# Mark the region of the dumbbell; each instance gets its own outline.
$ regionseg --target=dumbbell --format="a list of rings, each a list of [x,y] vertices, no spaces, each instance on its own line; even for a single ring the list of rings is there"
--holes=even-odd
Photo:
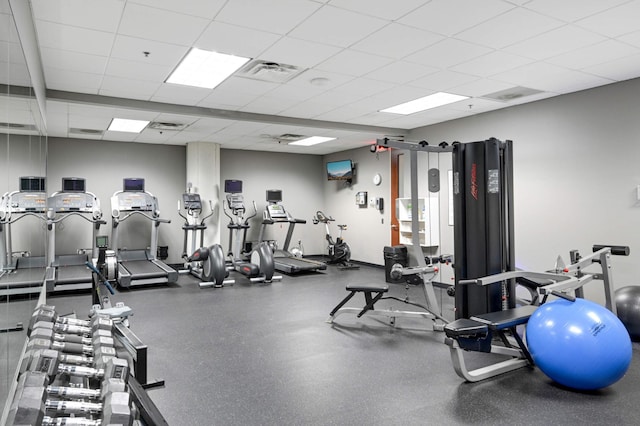
[[[92,345],[95,343],[92,341],[98,337],[113,338],[112,331],[107,329],[100,329],[94,330],[90,337],[76,334],[61,333],[54,330],[54,324],[49,322],[37,322],[31,331],[30,336],[32,338],[46,338],[50,340],[61,342],[76,343],[87,345]]]
[[[84,355],[89,356],[115,356],[115,350],[113,346],[113,339],[101,337],[94,339],[94,344],[90,346],[77,343],[73,343],[54,341],[44,338],[32,338],[27,344],[27,350],[48,349],[52,349],[67,353]]]
[[[48,378],[46,374],[41,372],[29,372],[21,376],[15,396],[10,408],[8,424],[29,424],[36,425],[43,424],[62,425],[66,424],[99,425],[117,424],[130,425],[132,421],[129,403],[129,393],[125,391],[124,381],[120,379],[103,381],[103,388],[90,393],[91,389],[71,388],[65,388],[64,393],[83,393],[101,399],[102,403],[78,401],[52,400],[47,397],[53,393],[60,393],[62,388],[48,386]],[[46,411],[52,411],[58,414],[84,414],[94,416],[101,415],[101,420],[62,417],[64,418],[53,418],[46,416]]]
[[[38,326],[43,327],[43,323],[50,323],[53,330],[57,332],[82,335],[89,335],[100,329],[111,330],[113,326],[113,319],[102,316],[94,316],[90,321],[78,320],[73,319],[73,323],[64,320],[70,320],[67,318],[58,316],[55,312],[43,310],[36,310],[31,318],[27,334],[30,335],[33,329]]]
[[[35,309],[30,320],[29,329],[31,329],[32,325],[39,321],[44,321],[57,322],[61,324],[66,324],[80,326],[90,327],[92,322],[97,318],[108,318],[110,317],[97,315],[88,320],[84,320],[65,316],[61,316],[56,313],[54,306],[46,305],[38,305]]]
[[[41,349],[26,352],[21,363],[20,372],[21,374],[27,371],[37,371],[46,373],[51,379],[58,374],[67,374],[73,376],[102,379],[111,377],[126,380],[128,376],[129,370],[128,361],[118,358],[106,356],[95,359],[94,367],[88,367],[80,365],[65,364],[60,361],[60,352],[50,349]]]

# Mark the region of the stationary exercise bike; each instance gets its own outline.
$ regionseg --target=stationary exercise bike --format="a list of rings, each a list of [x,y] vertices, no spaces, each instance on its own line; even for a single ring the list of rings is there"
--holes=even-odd
[[[226,279],[229,274],[226,268],[223,249],[218,243],[208,247],[204,246],[204,232],[208,226],[204,222],[213,215],[213,208],[209,200],[210,214],[200,218],[202,211],[202,202],[199,194],[188,192],[183,194],[182,206],[178,201],[178,213],[185,221],[182,227],[184,234],[184,240],[182,257],[187,263],[185,271],[200,279],[199,288],[216,287],[233,284],[233,280]],[[191,236],[191,249],[187,253],[188,237]],[[199,245],[196,250],[196,241],[199,234]],[[183,214],[182,210],[186,211],[187,215]]]
[[[253,283],[263,282],[270,283],[275,280],[281,280],[282,276],[274,275],[275,267],[272,248],[265,242],[260,242],[251,251],[246,251],[246,237],[247,231],[250,227],[249,220],[257,215],[257,207],[253,201],[253,213],[247,216],[242,193],[242,181],[236,180],[225,180],[225,187],[226,199],[222,209],[231,222],[227,226],[229,230],[229,251],[228,256],[230,268],[244,275]]]
[[[339,234],[336,240],[334,241],[329,228],[329,222],[336,221],[331,216],[327,216],[321,211],[317,211],[316,216],[312,219],[314,224],[322,223],[325,225],[326,235],[326,239],[329,245],[328,246],[329,264],[334,264],[338,265],[338,269],[344,270],[347,269],[359,269],[359,267],[350,262],[351,251],[349,246],[342,237],[342,232],[347,229],[347,225],[337,225],[339,229]]]

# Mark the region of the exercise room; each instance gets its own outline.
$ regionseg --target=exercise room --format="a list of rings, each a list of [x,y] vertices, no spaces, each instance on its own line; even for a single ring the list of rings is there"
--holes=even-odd
[[[640,425],[640,345],[640,143],[640,1],[456,0],[160,0],[0,0],[0,425],[572,425]]]

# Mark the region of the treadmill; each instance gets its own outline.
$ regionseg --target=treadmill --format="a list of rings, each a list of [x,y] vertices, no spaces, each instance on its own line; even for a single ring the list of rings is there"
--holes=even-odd
[[[19,190],[5,193],[0,200],[0,296],[40,293],[45,279],[46,261],[45,256],[23,256],[14,258],[12,243],[12,228],[15,223],[26,217],[33,217],[44,222],[46,221],[47,196],[45,190],[45,177],[30,177],[19,177]],[[39,230],[40,226],[31,226]],[[47,291],[54,289],[47,286]]]
[[[157,249],[158,228],[161,223],[170,223],[170,220],[160,218],[157,198],[145,190],[144,178],[124,178],[123,183],[123,190],[115,193],[111,198],[112,222],[112,249],[116,252],[118,265],[117,270],[117,282],[119,287],[127,288],[131,286],[170,283],[175,283],[178,278],[178,272],[164,263],[156,257]],[[119,242],[120,224],[133,216],[141,216],[149,220],[151,225],[151,243],[149,249],[119,249]]]
[[[282,190],[267,190],[266,195],[267,207],[264,213],[262,226],[259,237],[259,242],[263,242],[264,233],[267,226],[276,223],[288,222],[288,229],[284,244],[282,249],[276,249],[274,253],[274,262],[276,270],[289,274],[294,274],[304,272],[323,270],[327,269],[326,263],[295,256],[288,251],[294,229],[296,224],[305,224],[306,220],[293,218],[285,209],[281,203],[282,199]]]
[[[47,282],[54,281],[54,291],[92,289],[92,272],[85,264],[93,258],[97,258],[98,252],[95,242],[101,224],[107,224],[102,219],[102,214],[99,199],[92,193],[85,190],[85,179],[73,177],[62,178],[62,191],[53,193],[47,200],[48,212],[47,228],[48,232],[47,273]],[[90,254],[83,253],[56,256],[56,225],[73,216],[79,216],[92,224],[92,248]]]

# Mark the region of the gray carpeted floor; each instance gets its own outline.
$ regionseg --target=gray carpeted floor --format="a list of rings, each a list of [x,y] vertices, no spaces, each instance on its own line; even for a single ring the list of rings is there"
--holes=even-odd
[[[170,425],[427,425],[544,425],[555,424],[574,425],[640,425],[640,385],[639,345],[634,344],[634,360],[626,376],[616,384],[601,391],[585,393],[568,390],[554,384],[537,369],[523,369],[480,383],[464,383],[453,370],[443,333],[431,331],[430,321],[399,318],[394,329],[380,319],[341,315],[333,325],[325,322],[331,309],[346,295],[346,283],[384,283],[384,270],[364,265],[360,270],[338,271],[334,266],[323,272],[284,277],[283,281],[270,284],[250,284],[239,275],[234,286],[217,289],[199,289],[193,277],[181,276],[178,285],[141,288],[119,293],[112,299],[125,302],[135,310],[130,327],[149,347],[149,377],[165,379],[166,387],[148,391]],[[76,312],[84,317],[90,302],[90,295],[51,296],[48,303],[55,305],[60,313]],[[445,317],[453,319],[452,300],[438,288],[436,292]],[[409,289],[410,300],[425,303],[419,286]],[[396,301],[383,301],[376,306],[415,310]],[[406,294],[405,285],[392,284],[390,293],[403,298]],[[357,294],[348,305],[361,307],[364,301]],[[14,339],[23,338],[12,332],[10,353],[14,351]],[[13,358],[4,353],[2,363],[12,364]]]

